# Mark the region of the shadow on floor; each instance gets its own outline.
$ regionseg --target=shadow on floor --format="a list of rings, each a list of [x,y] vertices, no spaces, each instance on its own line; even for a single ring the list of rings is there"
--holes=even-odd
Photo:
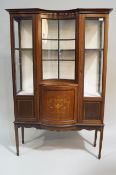
[[[64,149],[75,149],[75,150],[79,149],[87,151],[90,154],[95,157],[96,157],[95,155],[87,150],[85,146],[85,142],[86,142],[92,146],[94,145],[83,137],[81,135],[79,132],[75,131],[62,132],[44,131],[42,130],[40,135],[35,137],[34,138],[30,140],[31,135],[30,138],[25,132],[25,144],[23,145],[21,145],[21,136],[19,136],[20,138],[20,146],[23,146],[25,148],[35,149],[42,150],[47,150]],[[15,147],[15,143],[13,138],[12,137],[9,143],[9,141],[3,142],[1,142],[4,147],[9,151],[14,154],[16,154],[16,153],[12,147],[14,148]],[[26,132],[26,129],[25,130]]]

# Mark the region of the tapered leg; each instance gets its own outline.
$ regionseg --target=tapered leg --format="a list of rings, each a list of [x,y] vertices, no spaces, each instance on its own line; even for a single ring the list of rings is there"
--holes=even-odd
[[[103,127],[100,131],[100,136],[99,149],[98,159],[102,158],[101,157],[102,144],[103,138]]]
[[[24,144],[24,127],[22,125],[21,129],[22,137],[22,144]]]
[[[17,156],[19,156],[19,140],[18,131],[18,127],[15,123],[14,125],[15,131],[15,136],[16,146]]]
[[[94,142],[93,146],[96,147],[97,135],[97,130],[95,130],[95,135]]]

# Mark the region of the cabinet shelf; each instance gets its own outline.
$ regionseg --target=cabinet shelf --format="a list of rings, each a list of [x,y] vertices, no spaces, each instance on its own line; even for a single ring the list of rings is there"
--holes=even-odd
[[[61,39],[59,38],[55,39],[51,39],[47,38],[49,39],[42,38],[42,40],[48,40],[59,41],[57,40],[61,41],[59,40],[63,41],[74,40],[75,40],[75,38],[71,38],[67,39],[69,38],[65,39]]]
[[[58,59],[43,59],[43,61],[58,61]],[[59,61],[75,61],[73,58],[72,60],[70,59],[71,60],[65,59],[59,59]]]
[[[15,48],[15,50],[24,51],[29,51],[27,50],[31,51],[34,49],[32,48]]]
[[[47,51],[45,52],[50,51],[58,51],[56,52],[60,51],[58,52],[67,51],[65,52],[70,51],[68,52],[72,51],[75,51],[75,49],[63,49],[57,50],[59,49],[42,49],[42,51]]]
[[[85,51],[103,51],[105,49],[101,48],[99,49],[94,48],[85,48]]]

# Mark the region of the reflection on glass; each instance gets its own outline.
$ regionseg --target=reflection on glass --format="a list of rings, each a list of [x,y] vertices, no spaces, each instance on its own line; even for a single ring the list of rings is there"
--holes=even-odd
[[[20,82],[21,78],[21,66],[20,68],[21,62],[20,64],[21,61],[19,55],[19,51],[15,51],[15,66],[16,80],[16,90],[18,93],[21,89],[21,80]]]
[[[60,43],[59,42],[60,46],[60,50],[75,50],[75,40],[61,41],[63,40],[59,41]]]
[[[59,62],[60,64],[60,79],[75,79],[75,71],[74,73],[75,67],[75,62],[73,61],[61,61]]]
[[[21,20],[21,25],[20,23],[21,27],[21,48],[32,48],[32,20]]]
[[[18,20],[14,20],[14,28],[15,44],[15,48],[32,48],[32,20],[26,19],[27,20],[16,19]]]
[[[64,60],[75,60],[75,49],[74,51],[72,50],[61,50],[59,54],[59,59]]]
[[[15,43],[15,48],[19,48],[19,33],[18,26],[19,28],[18,23],[19,22],[14,21],[14,29]]]
[[[102,90],[102,75],[103,59],[103,55],[102,51],[95,51],[89,50],[91,51],[86,51],[85,54],[85,60],[84,77],[84,96],[89,97],[97,97],[101,96]]]
[[[43,79],[58,79],[58,62],[56,61],[43,61]]]
[[[58,58],[58,49],[57,51],[53,50],[43,50],[42,53],[42,59],[45,60],[57,60]]]
[[[59,33],[60,39],[75,39],[75,20],[59,20]]]
[[[75,73],[74,75],[75,69],[75,20],[56,20],[46,19],[42,19],[42,61],[43,61],[42,65],[43,79],[75,79]]]
[[[58,41],[50,40],[42,40],[42,49],[43,49],[50,50],[48,49],[53,50],[58,50]]]
[[[43,19],[42,20],[42,39],[58,39],[58,20]]]
[[[15,64],[16,80],[16,85],[17,95],[33,95],[33,58],[32,51],[15,51]]]
[[[94,19],[86,18],[85,25],[85,48],[88,49],[100,49],[104,47],[103,45],[104,39],[104,19],[102,18]]]

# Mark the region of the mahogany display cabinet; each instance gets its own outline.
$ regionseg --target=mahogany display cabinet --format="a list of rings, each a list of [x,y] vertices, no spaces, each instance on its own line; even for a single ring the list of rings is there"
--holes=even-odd
[[[12,72],[13,82],[14,109],[15,117],[15,122],[14,120],[17,154],[19,156],[19,145],[18,128],[22,128],[22,143],[24,143],[24,128],[28,128],[33,127],[39,129],[45,129],[55,131],[82,130],[82,129],[91,130],[95,130],[95,135],[94,146],[96,146],[97,134],[100,130],[99,151],[98,157],[100,160],[102,146],[104,122],[104,107],[105,97],[106,75],[107,59],[108,37],[108,20],[109,14],[112,9],[85,9],[63,10],[58,11],[56,10],[32,9],[6,9],[10,14],[11,47]]]

